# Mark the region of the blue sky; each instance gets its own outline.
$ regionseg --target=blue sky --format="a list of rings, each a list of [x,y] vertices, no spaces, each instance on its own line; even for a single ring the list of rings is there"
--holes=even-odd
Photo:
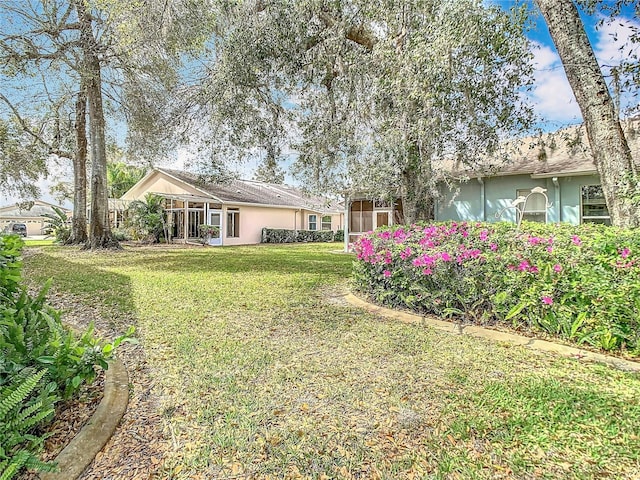
[[[532,42],[532,50],[536,67],[535,84],[530,99],[540,119],[540,127],[546,131],[553,131],[568,125],[582,123],[580,111],[566,78],[562,65],[549,35],[545,22],[540,14],[532,15],[533,27],[527,34]],[[583,21],[596,55],[601,65],[617,65],[624,56],[618,49],[629,39],[633,27],[640,29],[640,21],[634,14],[633,6],[623,10],[623,15],[614,22],[607,22],[596,28],[602,17],[598,15],[590,16],[583,13]],[[258,159],[247,161],[242,167],[241,175],[250,179],[253,169],[258,165]],[[182,169],[189,156],[186,150],[178,154],[178,160],[169,166]],[[40,184],[44,200],[53,201],[48,193],[49,181],[43,179]],[[638,99],[627,95],[622,102],[623,109],[637,103]],[[487,0],[494,1],[507,8],[514,4],[514,0]],[[0,204],[13,203],[15,199],[4,197],[0,194]],[[70,175],[70,171],[58,171],[57,175]],[[640,53],[640,45],[635,45],[635,51]],[[288,174],[287,181],[293,184],[293,180]],[[608,68],[604,67],[604,72],[608,75]]]
[[[579,108],[569,85],[560,59],[554,46],[543,18],[539,13],[532,17],[535,26],[527,35],[532,42],[534,61],[536,67],[535,82],[531,100],[541,121],[540,125],[546,131],[553,131],[567,125],[581,123],[582,119]],[[613,22],[606,21],[598,27],[598,22],[606,17],[598,14],[590,16],[581,11],[584,25],[597,58],[606,76],[610,74],[608,65],[618,65],[628,51],[622,52],[618,49],[627,42],[634,28],[640,28],[640,22],[635,15],[632,7],[628,7],[623,10],[623,14]],[[622,109],[637,105],[638,99],[628,95],[622,95],[621,102]],[[502,1],[502,5],[509,6],[514,2]],[[640,46],[636,45],[635,52],[640,53]]]

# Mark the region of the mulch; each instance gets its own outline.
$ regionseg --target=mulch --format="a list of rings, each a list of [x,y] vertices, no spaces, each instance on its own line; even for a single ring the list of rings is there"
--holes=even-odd
[[[123,480],[130,479],[141,480],[165,477],[161,472],[165,455],[172,446],[163,433],[164,427],[159,406],[159,399],[154,393],[154,385],[143,346],[124,343],[119,347],[117,355],[123,362],[129,374],[130,394],[128,408],[113,436],[80,478],[82,480]],[[92,386],[85,388],[79,398],[61,405],[55,421],[49,430],[53,434],[46,443],[44,457],[48,460],[55,457],[81,428],[94,412],[101,398],[104,379],[103,373]],[[63,321],[77,330],[85,329],[93,320],[97,337],[113,339],[126,329],[126,325],[135,323],[135,319],[105,319],[96,308],[88,307],[69,295],[50,293],[48,299],[52,306],[63,311]],[[32,471],[22,476],[20,480],[33,480],[38,478]]]

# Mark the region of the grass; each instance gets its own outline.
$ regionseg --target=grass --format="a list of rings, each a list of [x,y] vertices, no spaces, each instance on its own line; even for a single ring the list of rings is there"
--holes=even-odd
[[[25,278],[37,283],[54,276],[54,290],[73,294],[88,304],[98,304],[112,321],[134,320],[155,376],[162,412],[174,447],[164,462],[163,478],[303,478],[450,478],[473,479],[506,478],[638,478],[640,474],[640,382],[637,375],[468,337],[449,335],[424,327],[385,320],[335,300],[330,294],[347,286],[352,258],[329,253],[336,245],[292,245],[188,249],[132,249],[103,255],[51,246],[33,250],[25,262]]]

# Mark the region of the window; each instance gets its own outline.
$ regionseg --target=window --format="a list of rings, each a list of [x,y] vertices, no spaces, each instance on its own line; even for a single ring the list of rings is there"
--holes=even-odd
[[[322,216],[321,223],[321,229],[324,230],[330,231],[332,228],[331,216],[329,215],[324,215],[326,216]]]
[[[610,225],[611,222],[601,185],[587,185],[581,187],[581,215],[582,223],[600,223]]]
[[[523,220],[528,221],[542,223],[546,223],[546,199],[544,195],[540,194],[531,194],[531,189],[518,189],[516,192],[516,198],[521,197],[528,197],[525,206],[524,204]]]
[[[358,200],[352,202],[350,210],[349,231],[355,233],[373,230],[373,202],[365,200]]]
[[[311,215],[308,215],[308,230],[317,230],[317,215],[313,214],[309,214]]]
[[[227,237],[234,237],[236,238],[240,236],[239,233],[240,224],[239,215],[239,209],[227,209]]]

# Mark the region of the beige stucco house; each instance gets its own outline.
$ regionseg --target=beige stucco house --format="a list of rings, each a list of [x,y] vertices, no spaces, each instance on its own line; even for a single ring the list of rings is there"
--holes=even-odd
[[[27,228],[27,236],[43,235],[46,225],[46,219],[45,214],[55,215],[54,206],[60,209],[69,217],[71,216],[71,210],[39,200],[35,200],[26,202],[0,207],[0,231],[2,231],[10,225],[14,223],[24,223]]]
[[[218,226],[220,234],[209,241],[210,245],[240,245],[260,243],[263,228],[302,230],[341,230],[344,225],[344,211],[342,205],[317,197],[309,196],[297,189],[286,185],[272,184],[257,181],[236,179],[226,183],[208,183],[201,180],[195,175],[187,172],[156,167],[120,198],[125,201],[143,200],[147,193],[153,193],[163,198],[167,217],[167,229],[172,240],[188,242],[199,240],[199,226],[203,224]]]

